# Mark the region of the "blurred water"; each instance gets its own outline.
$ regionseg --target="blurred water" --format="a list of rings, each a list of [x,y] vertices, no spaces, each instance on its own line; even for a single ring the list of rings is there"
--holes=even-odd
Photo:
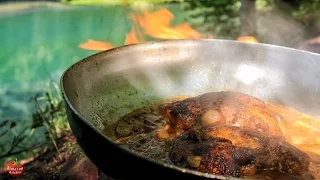
[[[5,119],[17,120],[24,119],[29,116],[34,106],[28,102],[30,98],[40,92],[45,92],[51,76],[57,83],[64,70],[74,63],[92,54],[97,53],[96,51],[89,51],[78,48],[79,43],[82,43],[89,39],[111,42],[114,46],[119,46],[123,44],[125,37],[125,33],[129,32],[131,25],[130,21],[125,21],[125,17],[127,17],[129,10],[123,7],[65,7],[61,8],[45,7],[37,7],[23,11],[0,13],[0,99],[0,120]],[[182,22],[183,18],[179,15],[180,7],[168,7],[176,16],[175,23]]]

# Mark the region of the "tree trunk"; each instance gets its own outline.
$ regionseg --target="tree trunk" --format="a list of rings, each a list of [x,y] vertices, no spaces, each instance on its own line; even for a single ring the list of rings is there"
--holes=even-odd
[[[257,36],[257,32],[256,17],[256,11],[255,4],[256,0],[241,0],[240,17],[241,26],[240,29],[240,36]]]

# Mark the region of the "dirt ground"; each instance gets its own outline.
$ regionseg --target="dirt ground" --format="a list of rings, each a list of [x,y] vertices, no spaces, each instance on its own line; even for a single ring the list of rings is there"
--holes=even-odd
[[[22,176],[18,178],[14,178],[9,176],[6,172],[0,174],[0,179],[6,180],[13,179],[29,180],[34,179],[40,179],[53,180],[60,179],[60,171],[66,164],[72,155],[79,153],[79,148],[76,143],[76,141],[71,132],[68,132],[62,137],[57,140],[57,144],[60,151],[60,156],[55,148],[48,149],[35,157],[31,157],[31,160],[24,160],[29,162],[24,165],[24,172]],[[70,152],[70,148],[67,149],[66,142],[70,142],[74,144],[74,148]]]
[[[60,152],[60,157],[56,148],[49,149],[43,152],[37,156],[29,158],[29,160],[23,160],[20,162],[27,161],[29,162],[24,164],[24,171],[23,175],[18,178],[11,177],[4,171],[3,166],[1,172],[5,172],[0,174],[0,179],[5,180],[17,179],[22,180],[62,180],[83,180],[81,179],[90,180],[111,180],[111,179],[99,171],[97,167],[88,159],[77,144],[76,140],[71,131],[65,133],[65,135],[57,140],[57,145]],[[73,148],[67,147],[66,143],[72,143]]]

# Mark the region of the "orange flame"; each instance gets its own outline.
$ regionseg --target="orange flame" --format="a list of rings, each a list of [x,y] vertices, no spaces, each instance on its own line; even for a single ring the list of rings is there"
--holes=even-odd
[[[113,48],[113,46],[107,42],[96,41],[94,40],[89,39],[88,41],[79,45],[80,48],[90,50],[107,50]]]
[[[153,38],[164,39],[188,39],[186,38],[194,39],[205,38],[205,37],[200,34],[189,26],[189,25],[185,23],[175,26],[176,27],[171,26],[170,22],[174,19],[174,15],[168,10],[164,8],[154,12],[149,12],[145,11],[141,14],[136,14],[132,13],[128,16],[133,20],[133,25],[131,30],[126,36],[125,40],[124,45],[134,44],[139,43],[138,35],[148,35]],[[94,40],[88,40],[88,41],[79,45],[80,48],[90,50],[107,50],[113,48],[114,46],[107,42],[102,42]],[[139,34],[136,30],[136,26],[141,27],[142,32]],[[213,38],[213,36],[209,36],[208,38]],[[139,41],[142,42],[142,40]]]
[[[192,29],[189,25],[184,23],[174,27],[171,26],[170,23],[173,20],[174,16],[171,12],[164,8],[152,13],[146,12],[148,11],[143,12],[143,15],[135,15],[137,16],[132,15],[130,16],[134,22],[138,23],[144,29],[145,33],[154,38],[165,39],[182,39],[187,38],[198,39],[203,37],[199,34],[199,33]]]
[[[103,42],[89,39],[88,41],[79,45],[80,48],[88,50],[98,50],[102,51],[107,50],[114,48],[114,46],[107,42]],[[135,32],[133,28],[132,28],[131,32],[127,33],[126,38],[124,44],[127,45],[134,44],[138,43],[138,40]]]
[[[254,43],[259,43],[259,42],[255,37],[251,36],[241,36],[237,38],[237,41],[245,42]]]
[[[126,36],[125,43],[123,44],[127,45],[134,44],[138,43],[138,39],[136,34],[134,28],[132,28],[131,32],[129,32]]]
[[[124,45],[135,44],[144,41],[142,36],[147,35],[153,38],[160,39],[188,39],[213,38],[213,35],[206,37],[202,35],[190,27],[188,24],[184,23],[174,26],[171,25],[171,21],[174,19],[174,15],[168,10],[163,8],[155,12],[151,12],[145,11],[139,14],[132,13],[128,16],[132,21],[132,28],[130,32],[126,34],[126,38],[124,44]],[[107,42],[103,42],[89,39],[88,41],[79,45],[80,48],[90,50],[97,50],[101,51],[110,49],[115,47],[113,45]],[[258,43],[258,40],[252,36],[242,36],[237,38],[238,41],[256,43]]]

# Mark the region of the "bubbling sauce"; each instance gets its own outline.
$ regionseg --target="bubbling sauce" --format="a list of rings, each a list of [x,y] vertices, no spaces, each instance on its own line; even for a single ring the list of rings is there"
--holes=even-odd
[[[163,104],[164,103],[158,104],[137,109],[126,115],[115,123],[106,127],[104,130],[104,134],[120,145],[146,157],[163,163],[172,164],[169,158],[169,153],[172,146],[174,138],[166,137],[168,135],[162,132],[168,129],[168,119],[164,118],[160,110]],[[294,177],[275,170],[263,170],[254,176],[246,177],[240,177],[247,179],[320,179],[320,149],[318,149],[319,144],[309,143],[304,139],[311,138],[310,141],[317,140],[320,136],[313,136],[319,133],[315,128],[318,124],[317,120],[312,120],[312,117],[311,117],[290,109],[290,115],[296,115],[292,123],[284,122],[280,123],[285,136],[288,142],[295,146],[309,155],[311,161],[308,173],[302,177]],[[306,136],[303,132],[306,131],[306,128],[310,128],[308,134],[314,138]],[[282,106],[283,115],[287,115],[285,110]],[[306,126],[309,124],[313,125],[310,127]],[[164,136],[165,138],[159,138],[159,136]],[[280,108],[278,106],[274,105],[274,107]]]

